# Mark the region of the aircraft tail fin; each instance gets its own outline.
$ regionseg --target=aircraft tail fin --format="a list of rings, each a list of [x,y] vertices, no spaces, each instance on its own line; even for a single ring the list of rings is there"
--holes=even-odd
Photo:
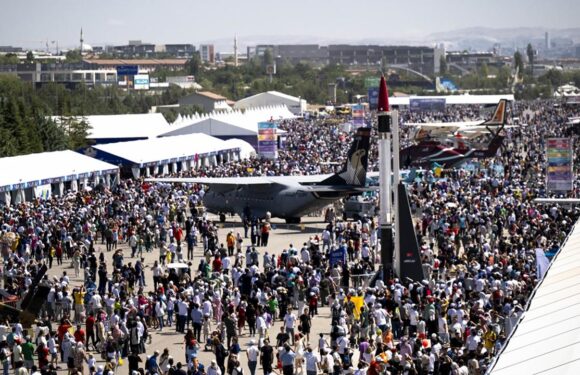
[[[366,175],[368,167],[368,159],[370,140],[371,128],[358,128],[350,149],[348,152],[345,164],[340,171],[336,173],[319,183],[321,185],[340,185],[365,186],[366,182]]]
[[[505,137],[501,135],[495,135],[491,140],[486,153],[486,157],[492,157],[496,155],[498,150],[501,146]]]
[[[489,120],[485,121],[482,125],[493,126],[501,126],[506,124],[506,120],[507,100],[502,98],[498,103],[495,109],[493,116]]]

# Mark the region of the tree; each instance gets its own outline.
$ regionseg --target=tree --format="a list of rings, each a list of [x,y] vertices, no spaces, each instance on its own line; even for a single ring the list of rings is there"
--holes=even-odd
[[[533,78],[533,74],[534,66],[533,68],[534,60],[534,52],[535,52],[531,44],[532,43],[528,43],[526,51],[527,56],[530,67],[531,75]]]
[[[189,74],[195,76],[196,81],[197,81],[201,78],[200,76],[202,64],[201,59],[198,53],[194,53],[191,59],[187,61],[186,65],[186,69]]]
[[[516,51],[514,55],[513,62],[514,60],[514,68],[518,70],[521,73],[519,74],[523,74],[524,65],[523,63],[523,59],[521,53],[518,51]]]
[[[82,61],[82,56],[79,50],[71,50],[66,53],[66,62],[69,63],[77,63]]]
[[[481,77],[485,79],[486,78],[489,76],[489,70],[488,65],[484,62],[483,62],[480,67],[480,73]]]
[[[268,48],[264,50],[263,61],[263,65],[265,66],[272,65],[274,60],[273,59],[272,49]]]
[[[444,75],[447,74],[448,69],[447,62],[445,56],[440,56],[440,69],[439,71],[440,75]]]

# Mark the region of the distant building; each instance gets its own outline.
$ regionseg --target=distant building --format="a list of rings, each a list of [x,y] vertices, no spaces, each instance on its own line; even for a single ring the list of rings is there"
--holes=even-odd
[[[550,37],[548,32],[545,32],[545,46],[544,46],[546,50],[549,50],[550,48]]]
[[[200,56],[202,61],[208,63],[212,64],[215,63],[215,49],[213,44],[202,44],[204,45],[200,45]]]
[[[150,72],[160,68],[172,71],[178,70],[182,70],[187,61],[186,59],[132,59],[128,60],[120,59],[85,59],[84,62],[100,69],[115,69],[119,66],[124,65],[137,65],[140,72]]]
[[[165,44],[165,53],[170,55],[174,57],[183,58],[191,58],[195,52],[195,47],[191,44]]]
[[[179,107],[193,106],[197,106],[203,109],[203,111],[207,113],[211,112],[215,110],[224,110],[231,109],[227,104],[227,98],[217,94],[211,92],[205,91],[200,91],[188,95],[179,99]]]
[[[441,48],[433,47],[409,46],[390,46],[368,45],[328,45],[329,64],[352,65],[366,65],[375,66],[380,65],[384,62],[388,66],[398,66],[408,68],[419,72],[423,74],[434,74],[439,72],[439,66],[440,58],[444,52]]]
[[[292,63],[307,62],[311,63],[328,64],[328,48],[313,44],[296,44],[294,45],[257,45],[255,48],[255,56],[262,56],[266,50],[270,50],[274,59],[286,60]]]
[[[143,43],[139,40],[129,41],[128,45],[110,46],[106,46],[106,52],[121,58],[151,58],[161,53],[169,55],[178,58],[191,58],[195,52],[195,47],[191,44],[165,44],[157,45],[149,43]]]
[[[0,53],[16,53],[23,52],[23,50],[21,47],[5,46],[0,46]]]

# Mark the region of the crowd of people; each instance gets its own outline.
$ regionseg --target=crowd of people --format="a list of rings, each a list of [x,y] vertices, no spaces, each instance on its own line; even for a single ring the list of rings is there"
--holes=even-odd
[[[51,288],[36,324],[31,328],[9,321],[0,326],[0,357],[6,374],[52,374],[60,367],[71,373],[109,374],[126,365],[130,374],[210,374],[275,373],[286,374],[483,374],[506,340],[537,282],[535,249],[557,250],[580,214],[576,208],[534,205],[532,198],[545,195],[545,138],[565,135],[567,118],[578,113],[546,101],[515,104],[513,117],[532,109],[533,118],[526,118],[526,127],[511,128],[499,156],[444,171],[439,175],[427,170],[408,186],[425,278],[416,282],[394,279],[369,283],[380,264],[376,217],[363,217],[356,221],[343,221],[339,215],[328,214],[325,227],[296,244],[273,250],[268,245],[270,222],[248,218],[242,231],[227,231],[225,236],[200,206],[204,193],[202,186],[154,184],[124,179],[110,190],[102,188],[2,207],[0,216],[3,283],[7,295],[24,296],[45,264],[49,268],[39,284]],[[351,134],[324,120],[292,120],[280,125],[289,132],[285,150],[276,161],[251,160],[234,162],[194,172],[208,176],[231,176],[326,173],[345,157]],[[154,345],[159,331],[183,337],[183,357]],[[478,117],[477,108],[449,108],[443,118]],[[203,351],[213,351],[214,360],[202,361]],[[402,118],[421,120],[417,113],[403,113]],[[325,329],[314,329],[313,321],[325,322]],[[71,278],[83,280],[80,286],[71,282]],[[250,339],[247,346],[240,343],[241,337]],[[338,251],[342,258],[329,256]]]

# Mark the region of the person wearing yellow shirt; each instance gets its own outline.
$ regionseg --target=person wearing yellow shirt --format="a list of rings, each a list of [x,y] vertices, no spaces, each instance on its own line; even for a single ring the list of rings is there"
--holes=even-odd
[[[497,341],[497,336],[496,332],[492,329],[487,329],[483,336],[484,346],[487,350],[488,354],[491,355],[493,354],[493,349],[495,345],[496,339]]]
[[[73,290],[74,308],[75,312],[75,316],[74,318],[75,324],[77,324],[83,321],[83,319],[82,315],[84,315],[84,300],[86,293],[84,286],[79,287],[81,288],[76,288]]]

